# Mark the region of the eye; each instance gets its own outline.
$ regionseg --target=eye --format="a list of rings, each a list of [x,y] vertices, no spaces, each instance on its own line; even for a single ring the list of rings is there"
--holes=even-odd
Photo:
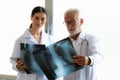
[[[72,20],[64,22],[68,25],[71,24],[73,25],[77,22],[75,20]]]
[[[75,24],[75,20],[71,20],[70,24],[71,22],[71,24]]]
[[[35,17],[36,20],[39,20],[39,17]]]
[[[41,21],[44,21],[45,19],[46,18],[41,18]]]

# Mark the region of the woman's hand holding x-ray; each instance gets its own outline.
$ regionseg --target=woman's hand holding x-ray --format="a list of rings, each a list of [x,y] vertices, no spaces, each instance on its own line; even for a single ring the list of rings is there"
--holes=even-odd
[[[19,71],[23,71],[27,68],[25,64],[18,58],[16,59],[17,65],[16,66]]]

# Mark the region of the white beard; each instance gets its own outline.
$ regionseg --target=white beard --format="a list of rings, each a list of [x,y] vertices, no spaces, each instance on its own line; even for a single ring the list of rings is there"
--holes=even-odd
[[[78,27],[77,29],[73,30],[75,29],[68,29],[68,31],[71,37],[72,36],[73,36],[77,34],[81,31]]]

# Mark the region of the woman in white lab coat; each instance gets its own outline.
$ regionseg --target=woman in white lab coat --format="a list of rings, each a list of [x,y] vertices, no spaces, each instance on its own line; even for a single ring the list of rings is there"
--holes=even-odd
[[[99,41],[97,37],[93,35],[85,33],[86,32],[83,32],[81,27],[83,23],[83,19],[81,17],[80,19],[80,14],[78,9],[70,9],[66,11],[64,16],[64,20],[68,31],[69,32],[72,43],[76,51],[77,55],[73,56],[73,62],[81,66],[83,66],[85,67],[71,74],[64,77],[64,80],[98,80],[97,70],[98,66],[98,64],[102,61],[103,57],[103,56],[100,51]]]
[[[45,44],[46,46],[52,43],[53,43],[53,38],[49,35],[44,32],[43,29],[46,22],[47,16],[46,10],[42,7],[39,6],[35,7],[32,11],[31,16],[31,20],[32,22],[29,29],[26,29],[26,30],[23,35],[20,36],[16,41],[14,47],[13,52],[11,56],[10,60],[12,64],[13,69],[17,71],[18,72],[17,79],[18,80],[48,80],[45,75],[41,73],[41,75],[30,73],[32,74],[28,74],[25,72],[26,66],[19,58],[20,58],[20,43],[24,43],[35,44]]]

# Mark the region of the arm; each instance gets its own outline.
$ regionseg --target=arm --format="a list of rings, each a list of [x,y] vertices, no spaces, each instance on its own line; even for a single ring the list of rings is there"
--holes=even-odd
[[[103,55],[101,54],[99,46],[99,42],[97,38],[94,36],[88,36],[87,38],[89,45],[88,43],[89,48],[88,46],[88,50],[87,54],[81,55],[77,55],[73,56],[73,62],[78,64],[79,65],[85,66],[86,65],[90,65],[90,66],[98,64],[102,59]],[[85,50],[86,50],[86,49],[85,48]]]
[[[16,59],[20,57],[20,53],[19,55],[20,51],[20,45],[18,40],[16,40],[14,46],[12,54],[10,58],[10,61],[12,65],[13,70],[18,71],[19,71],[16,66],[17,65],[16,60]]]
[[[20,59],[20,39],[17,39],[15,42],[12,54],[10,58],[10,61],[12,65],[12,68],[16,71],[24,71],[24,70],[26,67],[22,61]]]
[[[89,49],[89,51],[88,55],[89,54],[88,56],[91,60],[91,65],[94,66],[98,65],[102,60],[103,58],[103,54],[101,53],[99,39],[97,37],[94,36],[90,37],[89,46],[88,51]]]
[[[28,74],[32,73],[27,69],[27,68],[25,64],[21,61],[19,57],[20,57],[20,43],[19,38],[15,43],[12,55],[10,59],[10,61],[12,64],[12,68],[17,71],[21,71],[24,72],[24,71]]]

